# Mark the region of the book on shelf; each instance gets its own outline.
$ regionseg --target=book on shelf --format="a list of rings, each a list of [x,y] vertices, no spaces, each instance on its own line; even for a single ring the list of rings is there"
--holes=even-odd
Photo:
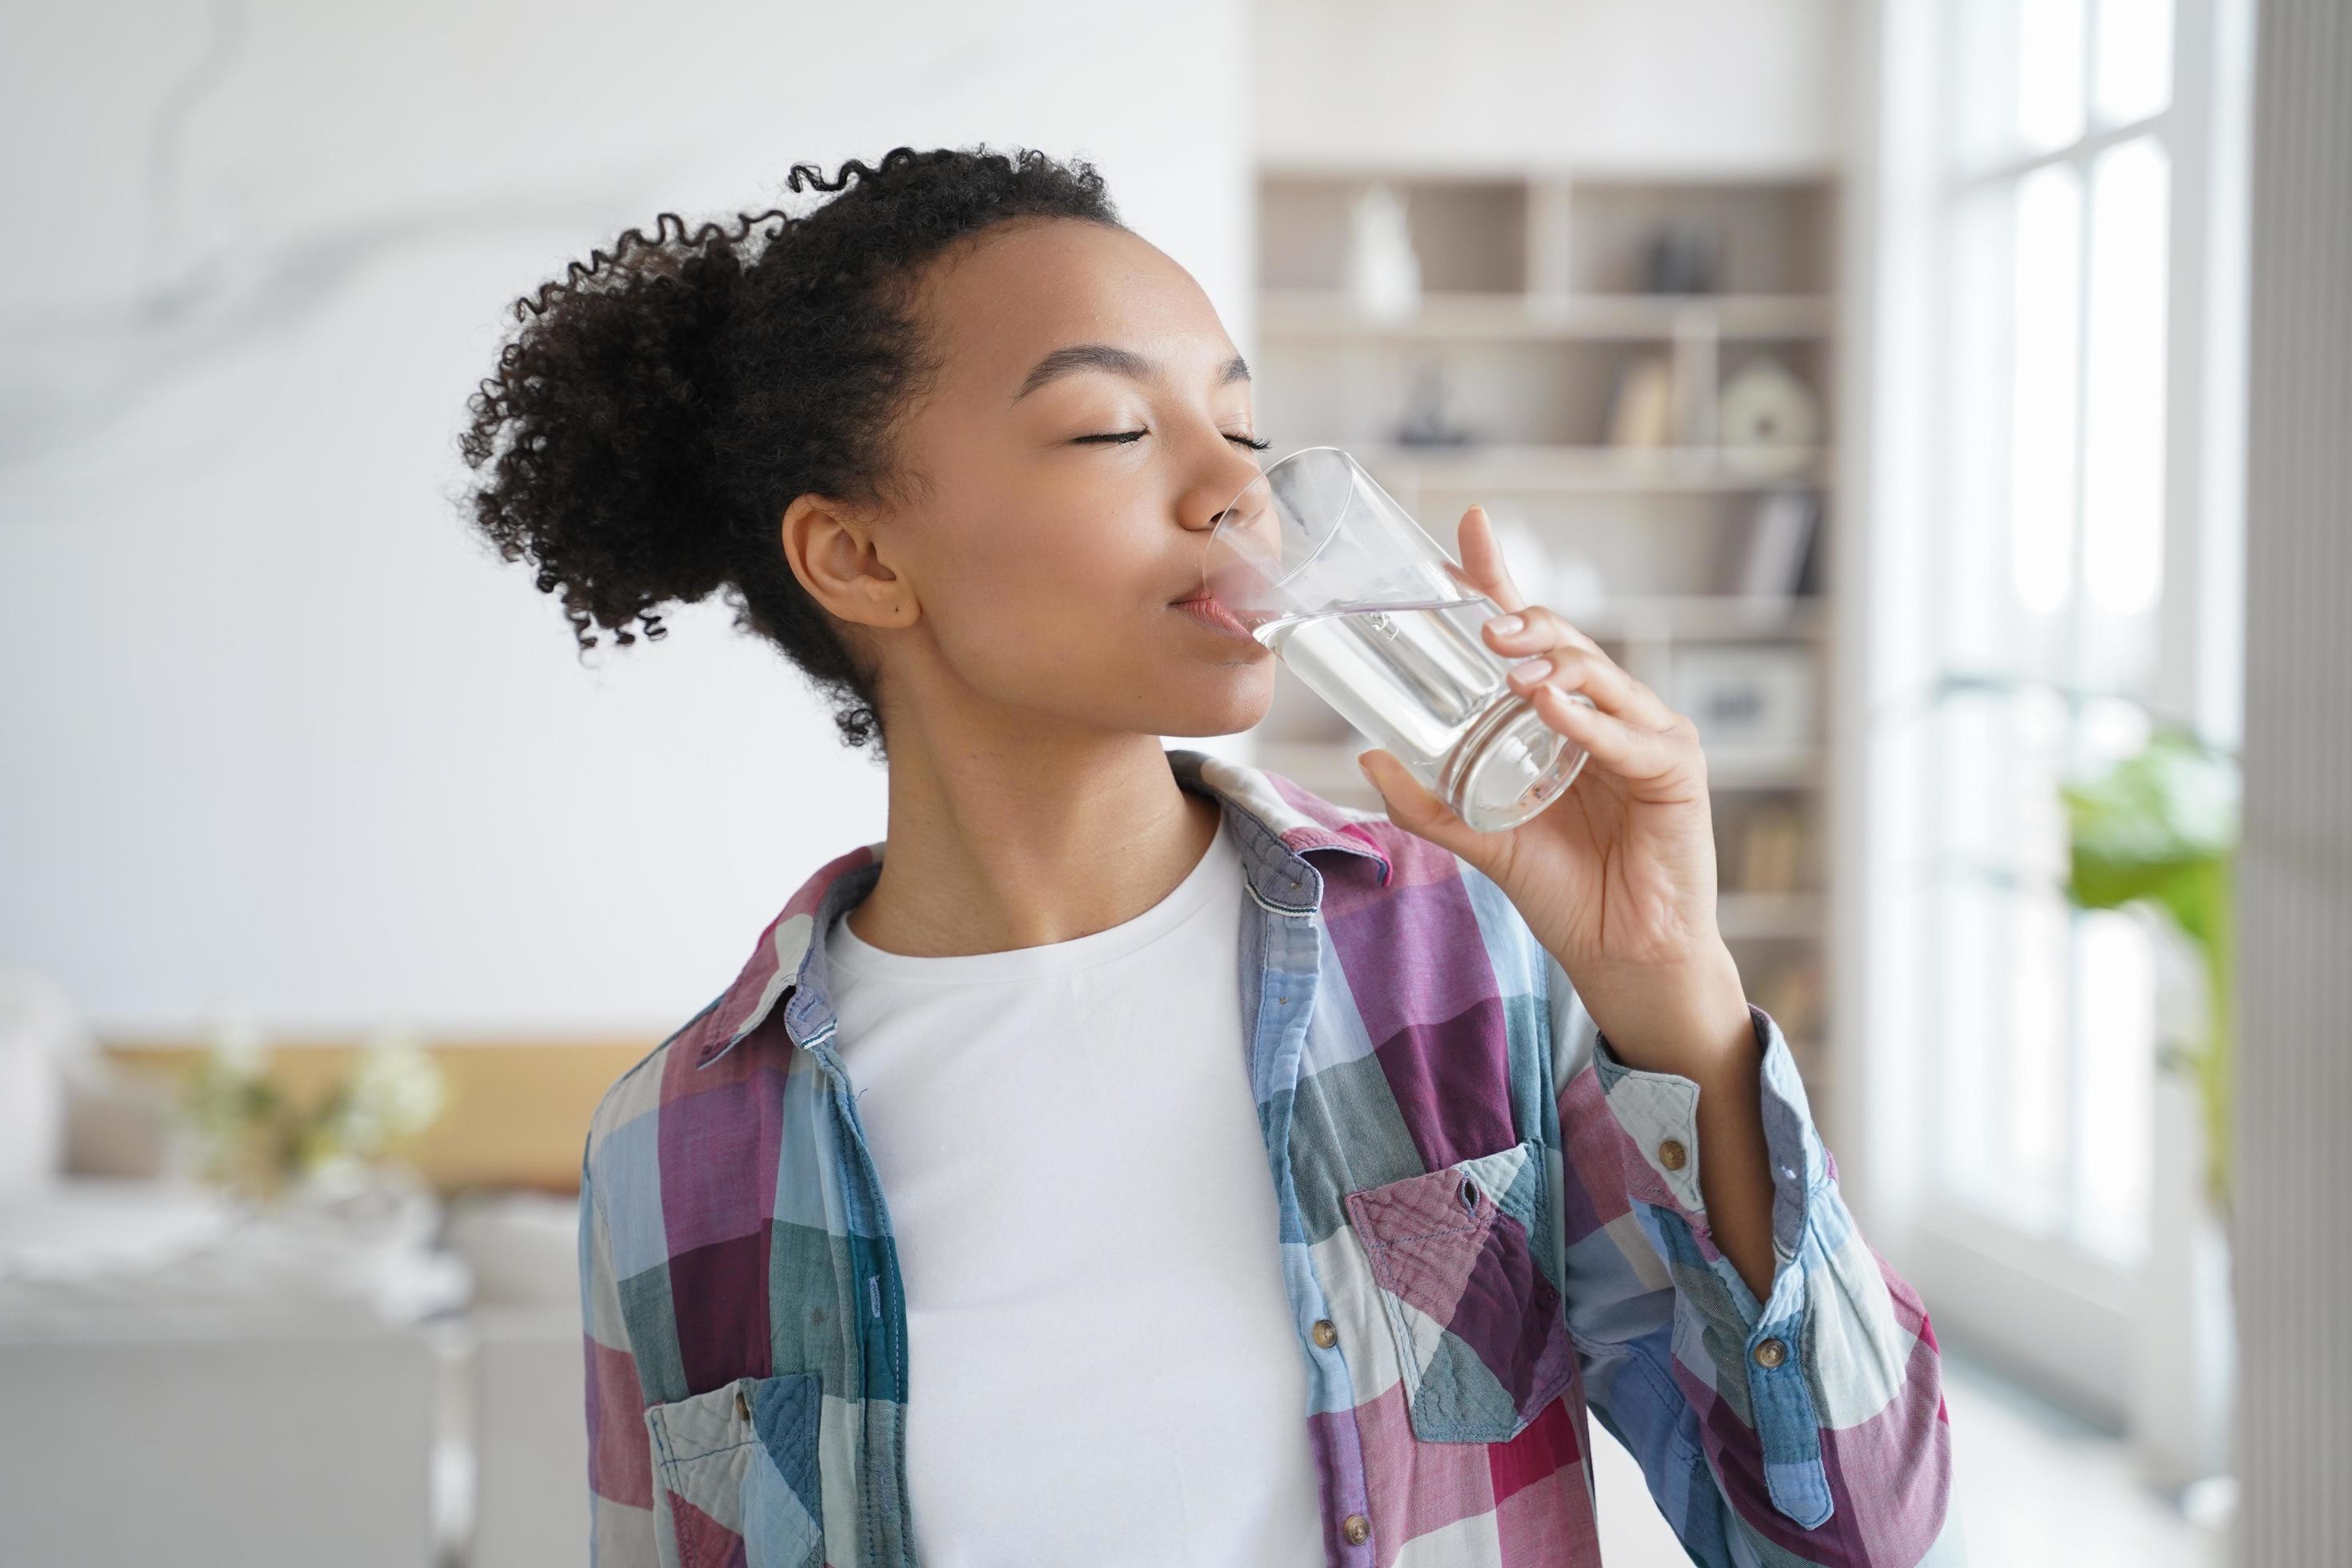
[[[1800,817],[1792,807],[1775,802],[1756,806],[1748,818],[1740,840],[1740,886],[1742,891],[1783,894],[1798,890],[1801,831]]]
[[[1815,963],[1802,960],[1769,968],[1745,985],[1750,1000],[1772,1016],[1790,1040],[1811,1043],[1818,1037],[1823,1024],[1822,973]]]
[[[1674,389],[1671,359],[1663,353],[1633,357],[1618,367],[1607,396],[1607,446],[1622,450],[1663,449],[1674,444]]]
[[[1811,513],[1811,525],[1807,530],[1806,545],[1798,572],[1793,593],[1800,597],[1816,596],[1824,592],[1822,581],[1822,557],[1826,531],[1821,524],[1821,494],[1815,490]]]
[[[1809,487],[1769,489],[1758,497],[1752,513],[1747,548],[1736,590],[1742,595],[1777,598],[1818,593],[1818,543],[1822,493]]]

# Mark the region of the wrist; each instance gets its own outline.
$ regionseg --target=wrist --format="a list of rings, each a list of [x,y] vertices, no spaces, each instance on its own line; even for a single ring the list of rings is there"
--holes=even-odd
[[[1717,949],[1689,963],[1600,984],[1594,992],[1579,985],[1580,995],[1617,1058],[1635,1069],[1704,1078],[1755,1051],[1754,1024],[1744,987],[1728,949],[1718,943]]]

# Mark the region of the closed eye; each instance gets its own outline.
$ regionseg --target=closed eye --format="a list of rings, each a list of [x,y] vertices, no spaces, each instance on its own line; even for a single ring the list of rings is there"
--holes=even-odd
[[[1129,432],[1091,435],[1075,438],[1078,442],[1108,442],[1124,444],[1131,442],[1149,433],[1148,431]],[[1271,442],[1247,437],[1228,435],[1227,439],[1237,442],[1253,450],[1264,450],[1271,447]]]

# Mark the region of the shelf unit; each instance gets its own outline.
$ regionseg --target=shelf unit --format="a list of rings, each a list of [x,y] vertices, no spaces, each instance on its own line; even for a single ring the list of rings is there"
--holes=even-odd
[[[1791,489],[1815,498],[1823,553],[1832,524],[1838,181],[1833,171],[1639,178],[1551,168],[1506,172],[1269,166],[1258,170],[1255,398],[1259,429],[1281,453],[1317,444],[1345,447],[1449,550],[1463,510],[1481,502],[1499,526],[1520,587],[1598,639],[1615,660],[1700,724],[1716,810],[1720,923],[1753,998],[1784,1025],[1820,1114],[1823,1114],[1824,806],[1829,605],[1822,593],[1743,593],[1745,557],[1763,498]],[[1253,734],[1255,760],[1338,803],[1379,810],[1352,758],[1370,743],[1284,669],[1269,715]],[[1736,659],[1744,648],[1806,673],[1805,722],[1759,740],[1685,704],[1677,677],[1704,648]],[[1378,184],[1403,205],[1422,288],[1407,304],[1368,309],[1348,286],[1354,204]],[[1818,418],[1808,440],[1772,447],[1724,441],[1720,390],[1758,355],[1769,355],[1805,386]],[[1650,292],[1652,244],[1664,225],[1705,230],[1716,239],[1707,292]],[[1639,447],[1612,443],[1616,403],[1631,371],[1643,361],[1664,362],[1668,428]],[[1827,583],[1817,562],[1805,588]]]

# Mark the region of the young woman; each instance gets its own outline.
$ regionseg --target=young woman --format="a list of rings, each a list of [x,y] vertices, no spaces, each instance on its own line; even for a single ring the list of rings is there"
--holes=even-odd
[[[1709,1565],[1958,1562],[1936,1341],[1921,1302],[1855,1231],[1779,1026],[1749,1003],[1718,929],[1706,763],[1693,724],[1511,582],[1482,510],[1460,521],[1462,561],[1505,610],[1486,632],[1540,713],[1592,755],[1568,797],[1514,831],[1471,833],[1383,752],[1365,756],[1386,816],[1340,809],[1286,778],[1159,741],[1247,730],[1270,702],[1273,656],[1192,608],[1208,531],[1260,468],[1248,370],[1194,279],[1119,221],[1097,174],[1032,153],[903,149],[845,166],[812,211],[624,240],[540,293],[473,406],[479,525],[562,601],[582,645],[717,590],[835,702],[843,740],[887,745],[887,837],[820,865],[782,906],[730,984],[604,1096],[583,1150],[581,1245],[592,1531],[597,1564],[1582,1564],[1598,1563],[1589,1414],[1629,1448],[1693,1559]]]

